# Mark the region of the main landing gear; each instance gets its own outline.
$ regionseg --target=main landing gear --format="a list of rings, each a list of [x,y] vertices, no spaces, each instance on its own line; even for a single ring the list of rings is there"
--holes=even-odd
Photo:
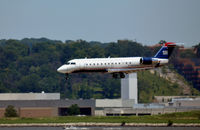
[[[120,78],[125,78],[125,74],[124,73],[120,73]]]
[[[117,73],[113,73],[113,78],[116,78],[114,79],[118,78],[118,74]]]
[[[113,78],[119,78],[117,77],[124,78],[125,78],[125,74],[123,73],[113,73],[112,77],[113,75]]]

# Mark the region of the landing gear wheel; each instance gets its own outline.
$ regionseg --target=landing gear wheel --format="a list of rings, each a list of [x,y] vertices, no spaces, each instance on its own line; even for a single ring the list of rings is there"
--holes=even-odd
[[[68,80],[69,76],[68,74],[65,74],[66,78],[65,76],[65,79]]]
[[[155,67],[159,67],[160,65],[160,63],[158,63],[158,65],[157,63]]]
[[[113,78],[117,79],[115,78],[118,78],[118,74],[117,73],[113,73],[112,77],[113,75]]]
[[[125,74],[124,73],[120,73],[120,78],[125,78]]]

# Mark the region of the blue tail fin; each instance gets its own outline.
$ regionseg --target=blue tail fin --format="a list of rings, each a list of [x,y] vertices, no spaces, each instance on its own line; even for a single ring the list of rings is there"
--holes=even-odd
[[[175,43],[167,42],[169,43],[165,43],[164,47],[163,45],[162,47],[157,53],[157,54],[153,57],[158,58],[168,59],[172,53],[174,48],[175,48],[176,44]]]

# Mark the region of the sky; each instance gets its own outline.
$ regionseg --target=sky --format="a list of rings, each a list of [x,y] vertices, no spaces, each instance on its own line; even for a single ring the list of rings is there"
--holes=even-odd
[[[191,46],[200,42],[200,0],[0,0],[0,39],[9,39],[38,38],[45,37],[54,40],[76,40],[80,39],[88,41],[113,42],[125,39],[136,41],[146,45],[157,44],[160,40],[164,40],[172,42],[180,42],[185,43],[186,46]]]

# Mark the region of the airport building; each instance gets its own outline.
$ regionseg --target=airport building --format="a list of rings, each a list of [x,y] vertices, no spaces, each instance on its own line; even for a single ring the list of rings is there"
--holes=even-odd
[[[21,117],[47,117],[62,116],[66,116],[67,114],[68,109],[71,105],[76,104],[79,106],[81,115],[94,115],[95,107],[95,100],[61,100],[60,97],[60,93],[8,93],[4,94],[0,94],[0,117],[4,117],[4,113],[7,106],[10,105],[14,106],[17,111],[18,115]]]
[[[80,107],[80,115],[97,116],[117,116],[121,115],[124,116],[137,115],[135,116],[151,115],[168,113],[177,112],[182,112],[194,110],[200,110],[200,97],[166,96],[154,96],[158,103],[142,104],[138,104],[137,99],[137,73],[127,74],[125,78],[121,80],[121,99],[89,99],[85,100],[81,99],[80,100],[60,99],[60,93],[43,93],[45,92],[39,93],[4,93],[0,94],[0,117],[4,117],[5,110],[8,105],[14,106],[17,112],[20,117],[47,117],[64,116],[68,115],[68,110],[71,105],[76,104]]]
[[[46,117],[65,116],[67,115],[68,109],[71,105],[76,104],[80,107],[80,115],[97,116],[120,116],[118,115],[127,116],[134,115],[138,116],[147,115],[151,115],[168,113],[177,112],[182,112],[194,110],[200,110],[200,98],[183,98],[171,97],[167,96],[166,99],[170,97],[171,101],[166,103],[139,104],[135,104],[134,99],[99,99],[93,100],[95,99],[81,100],[83,99],[77,100],[67,100],[69,99],[64,100],[52,95],[61,95],[58,93],[24,93],[20,94],[7,93],[7,98],[1,96],[6,94],[0,94],[0,117],[4,117],[4,113],[7,106],[10,105],[14,106],[18,113],[20,117]],[[23,99],[24,95],[30,95],[28,97]],[[13,99],[16,95],[19,99]],[[40,98],[35,96],[39,96],[40,94]],[[166,97],[161,97],[164,98]]]

